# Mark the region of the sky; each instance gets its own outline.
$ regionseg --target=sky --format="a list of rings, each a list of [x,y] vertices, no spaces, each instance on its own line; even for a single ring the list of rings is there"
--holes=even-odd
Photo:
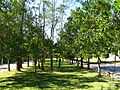
[[[65,3],[64,4],[68,6],[69,6],[69,8],[65,10],[65,14],[67,15],[64,15],[64,23],[67,22],[67,18],[71,15],[71,9],[75,9],[77,7],[81,7],[81,4],[79,3],[77,3],[72,0],[71,1],[69,0],[71,2]],[[55,30],[54,35],[54,41],[56,42],[59,37],[58,35],[59,31]],[[56,7],[57,7],[64,2],[62,1],[64,0],[57,0],[57,4]],[[50,38],[50,30],[49,31],[48,29],[47,34]],[[57,28],[61,25],[59,23],[56,28]]]
[[[77,7],[81,7],[81,4],[78,2],[73,1],[75,0],[64,0],[65,1],[64,5],[70,6],[66,9],[65,8],[64,22],[64,23],[67,22],[67,18],[69,17],[71,13],[71,9],[75,9]],[[58,33],[60,32],[57,30],[55,28],[54,35],[54,39],[55,43],[58,37],[59,39]],[[63,0],[57,0],[56,1],[56,7],[59,7],[62,3],[63,5]],[[50,35],[51,31],[50,27],[47,27],[46,29],[46,33],[49,38],[51,34]],[[38,2],[39,4],[40,0],[35,0],[35,4],[34,2],[31,6],[38,6]],[[60,27],[60,23],[59,22],[56,26],[57,29]],[[50,0],[45,0],[48,1],[52,1]],[[68,2],[67,3],[67,1],[68,1]],[[41,2],[41,4],[42,4],[42,3]],[[42,7],[42,6],[41,5],[41,7]],[[41,11],[42,11],[42,10],[41,9]],[[37,12],[38,14],[38,11]],[[47,19],[47,18],[46,17],[46,19]]]

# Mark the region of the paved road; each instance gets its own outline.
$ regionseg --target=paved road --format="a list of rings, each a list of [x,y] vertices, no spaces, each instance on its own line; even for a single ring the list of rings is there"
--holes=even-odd
[[[115,64],[110,64],[110,63],[101,63],[101,71],[102,73],[105,73],[107,74],[110,73],[112,75],[112,78],[119,79],[120,80],[120,64],[116,64],[116,65]],[[90,68],[95,70],[96,72],[98,67],[98,64],[90,64]],[[84,67],[87,67],[87,63],[84,63]],[[73,63],[76,63],[76,61],[73,62]],[[114,67],[116,68],[114,69]],[[69,60],[66,60],[69,61]],[[115,70],[115,73],[114,70]],[[114,65],[115,65],[115,66]],[[114,72],[114,73],[113,72]]]
[[[108,64],[102,63],[101,66],[101,72],[104,73],[109,74],[112,78],[120,80],[120,65],[116,64],[117,65],[112,64]],[[96,64],[91,64],[91,68],[96,70],[97,71],[98,64],[97,66],[97,64],[95,65]],[[113,74],[113,72],[114,72],[114,73]]]
[[[114,66],[114,64],[101,63],[101,66],[100,64],[102,72],[113,72],[114,70],[114,68],[115,66],[115,73],[120,73],[120,65],[117,64]],[[95,69],[99,68],[98,67],[98,64],[90,64],[90,68]],[[83,64],[86,66],[87,68],[87,64]]]
[[[6,64],[2,65],[0,65],[0,72],[8,71],[8,65]],[[10,69],[13,70],[11,69],[16,69],[16,64],[10,64]],[[23,67],[27,66],[27,62],[25,62],[21,65],[23,65]],[[33,63],[31,60],[29,64],[32,65]]]

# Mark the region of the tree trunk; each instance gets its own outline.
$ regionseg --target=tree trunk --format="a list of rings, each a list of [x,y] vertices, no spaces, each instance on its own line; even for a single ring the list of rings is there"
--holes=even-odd
[[[72,65],[73,63],[73,58],[72,60]]]
[[[4,60],[3,57],[3,56],[2,54],[1,63],[2,65]]]
[[[28,55],[27,63],[27,67],[29,67],[29,57]]]
[[[16,66],[17,71],[21,71],[21,66],[20,61],[17,61]]]
[[[81,68],[83,68],[83,59],[85,58],[81,57]]]
[[[20,57],[20,68],[24,68],[22,66],[22,57]]]
[[[101,65],[100,67],[101,60],[99,56],[98,57],[98,76],[101,76]]]
[[[10,60],[8,58],[8,71],[10,71]]]
[[[41,68],[43,72],[44,69],[44,60],[42,58],[41,63]]]
[[[59,58],[59,69],[61,65],[61,58]]]
[[[38,67],[40,70],[40,60],[38,58]]]
[[[51,53],[51,57],[50,58],[51,62],[50,66],[50,70],[53,71],[53,59],[52,50]]]
[[[88,61],[87,68],[89,71],[90,67],[90,58],[88,56]]]
[[[22,12],[21,11],[22,15],[21,13],[20,27],[20,38],[19,42],[20,42],[19,48],[22,48],[20,47],[23,43],[23,31],[24,19],[25,9],[24,11],[25,7],[25,2],[27,1],[23,1],[22,4],[21,8]],[[19,64],[20,68],[24,68],[22,66],[22,58],[21,54],[23,53],[19,53],[20,55],[20,60]]]
[[[114,61],[114,66],[113,75],[115,73],[116,69],[115,70],[116,64],[116,55],[115,55],[114,59],[115,63]]]
[[[37,66],[36,68],[37,60],[38,59],[35,59],[34,64],[35,71],[34,71],[36,74],[37,70]]]
[[[42,46],[43,50],[41,63],[41,70],[43,71],[44,70],[44,66],[45,56],[45,52],[44,48],[45,50],[44,45],[45,33],[45,19],[46,21],[45,13],[46,9],[45,11],[45,5],[43,2],[43,9],[42,7],[43,15],[43,25],[42,38]],[[39,16],[40,14],[40,6],[39,8]],[[40,3],[41,5],[41,0]],[[42,25],[41,23],[41,25],[40,28]],[[42,1],[44,2],[44,0]]]
[[[76,61],[78,62],[76,62],[77,64],[77,68],[79,66],[79,62],[78,57]]]
[[[1,55],[1,64],[3,64],[4,60],[3,54],[4,56],[3,49],[3,43],[1,44],[2,45],[1,48],[1,52],[2,50]],[[3,37],[2,39],[1,37],[2,41],[3,42]]]

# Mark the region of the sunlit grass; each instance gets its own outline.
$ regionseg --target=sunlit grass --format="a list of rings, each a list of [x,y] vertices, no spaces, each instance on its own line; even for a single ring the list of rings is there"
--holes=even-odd
[[[63,62],[61,62],[61,68],[58,68],[58,62],[56,61],[54,61],[54,72],[50,72],[50,62],[47,60],[45,63],[45,71],[43,72],[39,69],[37,69],[37,74],[34,73],[34,68],[32,65],[30,68],[26,67],[23,70],[22,68],[22,72],[19,72],[15,70],[9,71],[11,72],[5,71],[7,72],[1,72],[0,75],[0,90],[58,90],[78,90],[118,90],[119,86],[115,86],[118,85],[119,85],[119,83],[115,81],[110,81],[110,79],[105,77],[103,77],[99,78],[97,73],[91,70],[81,69],[77,67],[74,65],[69,65],[69,63]]]

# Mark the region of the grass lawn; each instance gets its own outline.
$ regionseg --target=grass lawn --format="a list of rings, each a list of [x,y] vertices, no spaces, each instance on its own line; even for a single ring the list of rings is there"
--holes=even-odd
[[[1,72],[0,75],[0,90],[58,90],[56,89],[61,90],[119,90],[120,86],[119,85],[120,83],[116,81],[111,81],[107,78],[103,77],[99,78],[97,77],[97,73],[94,72],[90,70],[81,69],[77,67],[74,65],[70,65],[70,64],[66,62],[62,62],[61,68],[58,68],[58,66],[57,61],[54,61],[54,72],[49,72],[49,63],[51,62],[46,62],[45,67],[45,71],[43,72],[39,69],[37,69],[37,74],[35,75],[33,66],[29,67],[30,68],[26,67],[23,70],[22,68],[22,72],[18,72],[14,70],[10,71],[11,72],[5,71],[7,72]]]

